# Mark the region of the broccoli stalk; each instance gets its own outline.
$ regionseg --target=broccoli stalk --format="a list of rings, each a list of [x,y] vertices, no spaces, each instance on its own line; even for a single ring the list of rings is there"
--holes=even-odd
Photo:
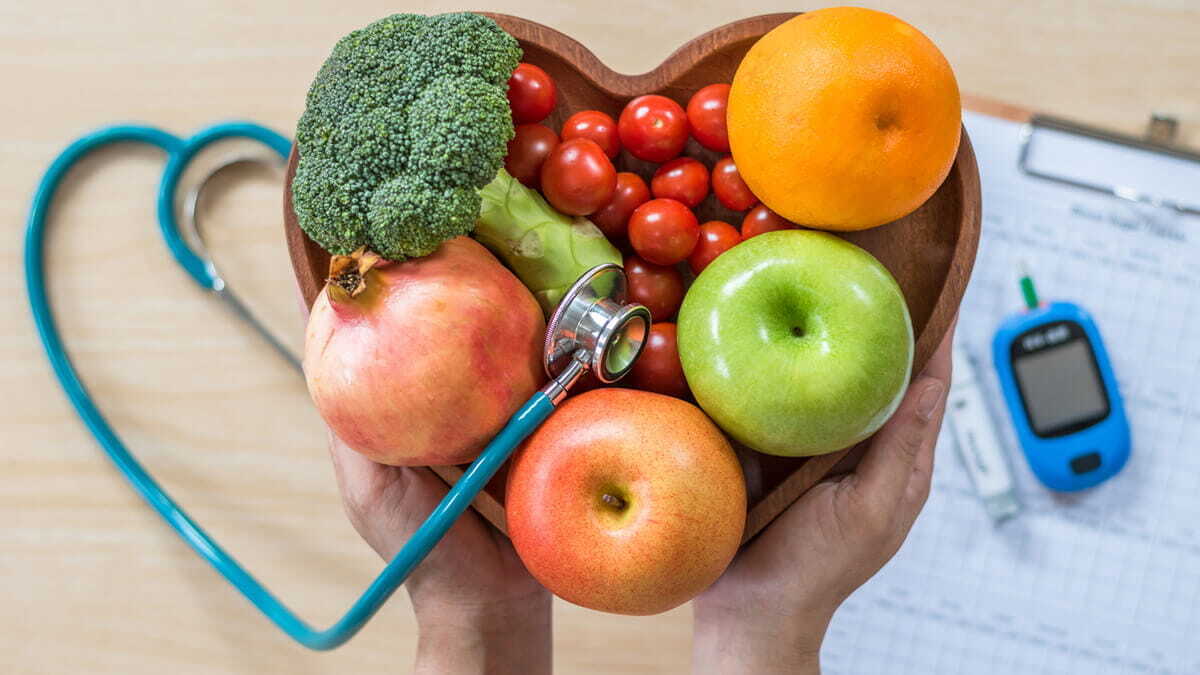
[[[587,270],[602,263],[622,263],[621,254],[595,225],[585,218],[570,218],[553,209],[537,191],[527,188],[501,167],[493,181],[479,191],[482,203],[474,233],[475,238],[503,260],[532,292],[546,314],[551,313],[571,285]]]

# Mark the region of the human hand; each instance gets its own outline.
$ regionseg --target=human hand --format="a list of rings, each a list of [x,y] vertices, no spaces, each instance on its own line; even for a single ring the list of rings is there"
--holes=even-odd
[[[950,351],[954,330],[953,324],[921,375],[912,384],[895,414],[874,437],[854,472],[819,483],[801,497],[740,553],[721,578],[694,602],[695,630],[692,664],[697,672],[819,673],[819,648],[833,613],[848,595],[876,573],[899,549],[926,500],[930,487],[934,448],[942,420],[951,373]]]
[[[415,672],[466,673],[498,672],[547,673],[551,670],[551,595],[528,574],[508,540],[470,509],[451,528],[445,537],[412,573],[405,585],[412,601],[420,631]],[[378,464],[357,453],[331,434],[330,451],[347,515],[360,535],[384,560],[391,560],[447,492],[445,484],[427,468],[395,467]]]

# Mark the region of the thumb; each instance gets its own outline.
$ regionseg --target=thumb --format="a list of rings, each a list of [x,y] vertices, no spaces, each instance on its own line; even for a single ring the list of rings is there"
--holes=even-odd
[[[921,374],[913,383],[897,411],[872,440],[870,449],[856,471],[856,479],[862,489],[889,508],[903,500],[914,501],[919,509],[928,490],[928,481],[931,474],[933,449],[938,435],[951,376],[951,348],[957,322],[956,317]]]
[[[937,377],[923,374],[913,383],[897,411],[875,436],[869,450],[856,470],[858,485],[864,494],[872,495],[872,500],[891,507],[904,497],[912,472],[923,449],[932,446],[936,439],[939,425],[934,421],[944,404],[948,382]]]

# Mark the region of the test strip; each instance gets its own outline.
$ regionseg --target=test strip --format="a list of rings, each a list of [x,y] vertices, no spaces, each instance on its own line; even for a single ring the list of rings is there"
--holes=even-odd
[[[953,364],[954,372],[947,403],[951,429],[960,455],[977,495],[983,503],[987,513],[995,521],[1000,521],[1015,515],[1021,510],[1016,496],[1015,485],[1009,464],[984,398],[981,382],[974,364],[962,347],[956,344],[953,349]]]

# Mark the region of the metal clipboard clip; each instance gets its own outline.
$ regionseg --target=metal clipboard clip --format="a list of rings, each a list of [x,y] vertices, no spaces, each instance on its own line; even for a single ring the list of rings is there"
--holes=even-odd
[[[1173,210],[1181,214],[1200,215],[1200,208],[1148,193],[1144,190],[1117,184],[1109,185],[1091,182],[1063,175],[1047,173],[1030,165],[1029,158],[1036,130],[1043,129],[1067,133],[1113,144],[1169,156],[1200,164],[1200,153],[1180,147],[1175,142],[1178,123],[1175,118],[1158,114],[1152,115],[1145,137],[1140,137],[1112,132],[1050,115],[1035,114],[1021,127],[1018,169],[1026,175],[1064,185],[1085,189],[1132,202]]]

